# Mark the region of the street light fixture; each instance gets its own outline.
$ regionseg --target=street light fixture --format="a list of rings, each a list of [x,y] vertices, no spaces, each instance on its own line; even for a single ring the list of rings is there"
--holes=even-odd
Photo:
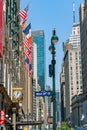
[[[58,42],[58,37],[56,35],[56,31],[54,28],[51,40],[51,44],[49,48],[50,51],[52,55],[51,65],[50,63],[49,68],[49,77],[52,77],[52,81],[53,93],[52,97],[53,103],[53,130],[56,130],[56,97],[55,84],[55,66],[56,62],[55,57],[56,52],[55,49],[55,45],[54,44]]]
[[[59,39],[58,38],[56,35],[56,30],[54,28],[53,33],[53,35],[51,39],[51,43],[55,44],[56,43],[57,43]]]

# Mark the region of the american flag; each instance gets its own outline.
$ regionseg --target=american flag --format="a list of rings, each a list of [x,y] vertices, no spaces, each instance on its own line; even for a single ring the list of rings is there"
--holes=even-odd
[[[29,64],[29,59],[27,57],[24,61],[28,64]]]
[[[28,40],[26,40],[23,42],[26,47],[29,51],[30,52],[32,52],[32,45],[30,44],[28,44]]]
[[[19,12],[18,16],[19,16],[24,20],[22,21],[26,21],[26,19],[28,15],[28,6],[30,5],[27,5],[26,8]]]
[[[29,75],[32,75],[32,64],[29,64]]]
[[[29,73],[30,77],[32,74],[32,65],[30,64],[26,64],[25,69],[26,67],[26,69]]]
[[[28,72],[29,70],[29,64],[25,64],[27,65],[25,67]]]
[[[29,60],[30,65],[32,62],[32,53],[29,52],[29,50],[26,50],[25,53],[26,56]]]

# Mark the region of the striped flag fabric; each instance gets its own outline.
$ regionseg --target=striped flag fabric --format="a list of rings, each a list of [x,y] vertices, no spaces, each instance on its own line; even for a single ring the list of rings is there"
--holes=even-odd
[[[30,5],[27,5],[26,8],[19,12],[18,16],[19,16],[24,20],[22,21],[26,21],[26,19],[28,15],[28,6]]]
[[[29,60],[30,65],[32,62],[32,53],[29,52],[29,50],[26,50],[25,53],[26,56]]]
[[[25,67],[27,71],[28,71],[30,76],[32,75],[32,65],[31,64],[27,64]]]
[[[29,75],[32,75],[32,64],[29,64]]]
[[[23,43],[30,52],[32,52],[32,45],[30,44],[28,44],[28,40],[25,40]]]
[[[29,72],[29,64],[25,64],[27,65],[25,67],[28,72]]]

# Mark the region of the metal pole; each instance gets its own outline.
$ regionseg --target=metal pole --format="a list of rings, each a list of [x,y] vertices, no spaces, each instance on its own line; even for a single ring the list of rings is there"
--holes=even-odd
[[[55,49],[54,44],[52,44],[53,48],[52,59],[53,73],[53,77],[52,75],[53,79],[53,130],[56,130],[56,97],[55,84],[55,63],[56,65],[55,56]]]
[[[53,78],[52,79],[53,85],[52,83],[53,87],[52,85],[53,89],[53,93],[52,97],[53,101],[53,130],[56,130],[56,96],[55,83],[55,66],[56,62],[55,57],[55,53],[56,53],[54,44],[58,42],[58,37],[56,36],[56,32],[54,28],[53,33],[51,40],[51,47],[50,45],[49,49],[52,55],[52,58],[51,65],[49,65],[49,76]]]
[[[13,113],[13,130],[16,130],[16,115],[17,114]]]
[[[16,107],[12,108],[13,116],[13,121],[12,119],[13,125],[13,130],[16,130],[16,108],[14,108]]]

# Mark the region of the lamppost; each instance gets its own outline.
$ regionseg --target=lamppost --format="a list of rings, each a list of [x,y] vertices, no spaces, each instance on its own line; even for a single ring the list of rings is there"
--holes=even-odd
[[[54,29],[52,33],[53,33],[52,36],[51,40],[51,44],[49,48],[50,51],[52,55],[51,65],[50,63],[49,68],[49,77],[52,77],[52,81],[53,93],[52,97],[53,103],[53,130],[56,130],[56,97],[55,84],[55,66],[56,62],[55,57],[56,52],[55,49],[55,45],[54,44],[58,42],[58,37],[56,35],[56,30]]]

